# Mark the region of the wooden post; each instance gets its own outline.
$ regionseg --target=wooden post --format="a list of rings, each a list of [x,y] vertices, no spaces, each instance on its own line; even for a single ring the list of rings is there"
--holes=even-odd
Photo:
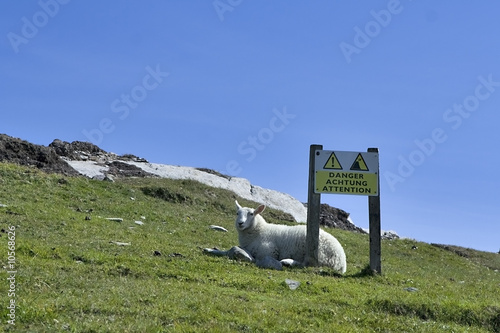
[[[315,165],[316,151],[324,149],[322,145],[310,145],[309,166],[308,195],[307,220],[306,249],[306,256],[304,264],[307,266],[317,266],[318,264],[319,229],[319,225],[321,197],[320,193],[315,193]]]
[[[369,212],[369,226],[370,248],[370,269],[380,274],[382,273],[381,268],[381,229],[380,206],[380,182],[378,179],[378,192],[377,196],[368,196]],[[378,153],[378,148],[368,148],[367,152],[373,152]],[[380,180],[379,172],[377,169],[377,176]]]

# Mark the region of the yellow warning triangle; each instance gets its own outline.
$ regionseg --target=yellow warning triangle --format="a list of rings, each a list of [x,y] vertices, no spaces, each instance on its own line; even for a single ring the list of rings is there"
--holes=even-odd
[[[326,169],[336,169],[341,170],[343,169],[339,161],[334,152],[333,151],[325,164],[323,168]]]
[[[361,153],[359,153],[356,158],[351,167],[350,170],[363,171],[369,171],[366,162],[365,162]]]

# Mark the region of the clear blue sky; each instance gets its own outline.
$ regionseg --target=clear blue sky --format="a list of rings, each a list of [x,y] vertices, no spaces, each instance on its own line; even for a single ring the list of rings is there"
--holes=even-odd
[[[364,151],[369,147],[380,148],[382,227],[422,241],[460,245],[495,252],[500,249],[499,188],[500,60],[500,4],[495,1],[470,2],[400,1],[255,1],[242,0],[172,1],[112,1],[44,0],[0,2],[0,84],[1,132],[47,146],[53,139],[93,141],[104,149],[120,154],[131,153],[158,163],[210,168],[249,179],[253,184],[285,192],[306,202],[309,145],[322,144],[328,150]],[[357,225],[368,227],[367,197],[323,195],[321,201],[348,210]]]

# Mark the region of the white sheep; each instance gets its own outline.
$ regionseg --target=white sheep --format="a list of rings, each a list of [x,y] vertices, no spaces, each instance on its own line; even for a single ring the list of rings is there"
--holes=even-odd
[[[267,223],[261,215],[266,206],[261,204],[257,209],[242,207],[235,201],[238,210],[235,225],[239,235],[239,243],[240,247],[253,257],[257,263],[262,262],[269,262],[269,259],[279,260],[283,265],[303,265],[306,254],[306,225],[289,226]],[[344,250],[336,238],[327,232],[320,230],[319,236],[318,263],[321,266],[329,266],[343,274],[346,270],[346,258]]]

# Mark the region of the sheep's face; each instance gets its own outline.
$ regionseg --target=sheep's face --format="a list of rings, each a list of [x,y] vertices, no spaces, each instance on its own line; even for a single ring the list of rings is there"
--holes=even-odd
[[[237,217],[235,223],[236,228],[239,232],[253,227],[255,222],[255,217],[259,214],[266,208],[263,204],[256,209],[254,209],[240,206],[236,200],[237,212]]]
[[[254,222],[255,212],[254,214],[254,209],[248,208],[242,208],[237,210],[237,216],[235,224],[237,229],[238,230],[242,231],[249,228],[253,226]]]

